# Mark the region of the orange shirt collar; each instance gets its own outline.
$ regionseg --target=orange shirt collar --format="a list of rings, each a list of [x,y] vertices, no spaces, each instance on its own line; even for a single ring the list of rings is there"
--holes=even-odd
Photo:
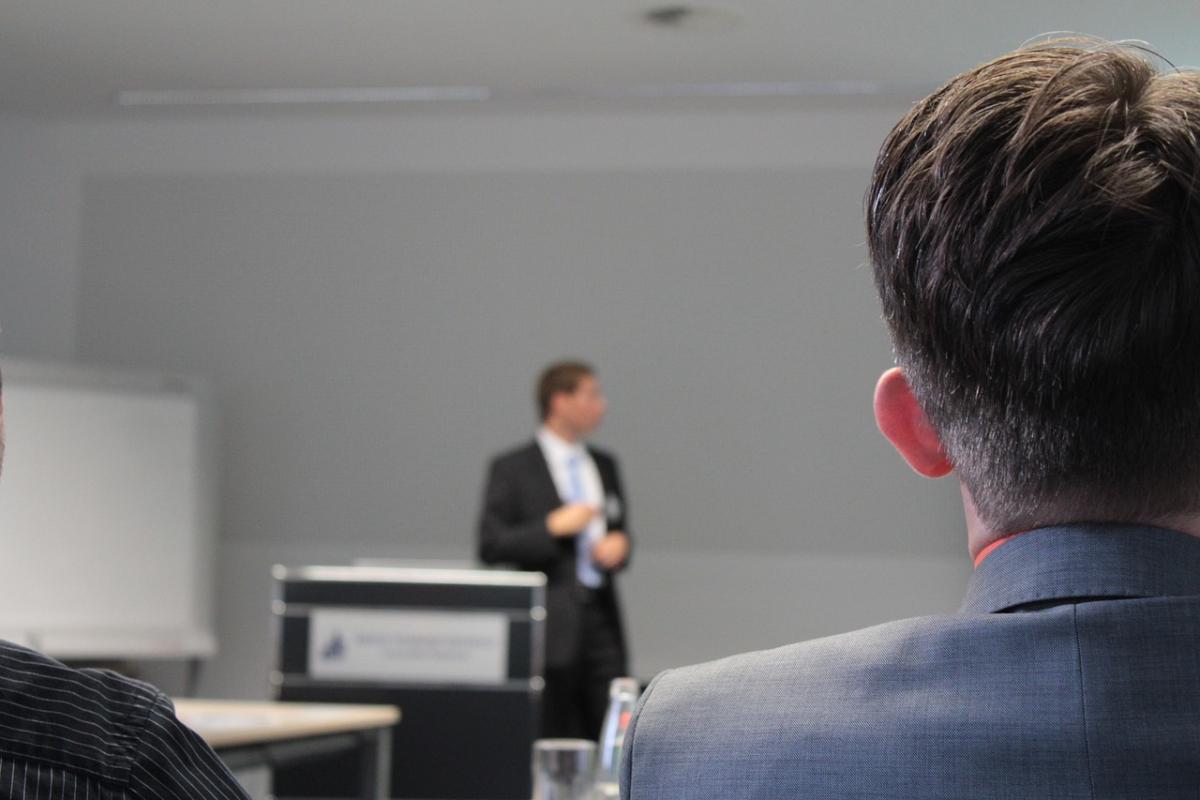
[[[1026,531],[1019,531],[1002,537],[985,546],[976,556],[974,560],[974,567],[978,567],[991,553],[1002,545],[1014,538],[1023,534]]]

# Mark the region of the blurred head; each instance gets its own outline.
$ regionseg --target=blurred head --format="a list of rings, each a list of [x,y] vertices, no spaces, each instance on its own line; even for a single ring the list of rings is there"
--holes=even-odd
[[[560,428],[574,438],[581,438],[593,432],[602,422],[607,403],[591,365],[575,361],[565,361],[549,365],[538,378],[536,395],[542,421],[554,428]]]
[[[907,383],[982,520],[996,531],[1074,520],[1144,520],[1200,511],[1200,143],[1200,75],[1155,69],[1145,52],[1116,44],[1059,39],[1013,52],[960,75],[915,106],[887,137],[875,166],[866,204],[869,246],[884,315]]]

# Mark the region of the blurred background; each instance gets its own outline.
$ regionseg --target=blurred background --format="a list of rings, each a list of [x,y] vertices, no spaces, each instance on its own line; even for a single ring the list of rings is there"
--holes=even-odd
[[[869,405],[874,380],[892,361],[863,247],[862,199],[877,146],[911,103],[949,76],[1051,30],[1146,40],[1180,66],[1200,62],[1197,7],[1192,2],[923,2],[772,0],[671,6],[625,0],[279,0],[145,3],[138,0],[3,0],[0,10],[0,351],[6,356],[198,374],[210,381],[218,412],[218,539],[214,576],[217,653],[200,674],[200,694],[265,699],[271,662],[270,567],[374,558],[471,560],[486,458],[534,433],[533,378],[546,362],[571,355],[593,361],[612,405],[596,443],[620,454],[638,548],[621,585],[635,674],[908,616],[956,609],[969,568],[955,485],[915,478],[875,430]],[[148,668],[167,691],[178,691],[183,670],[162,664]]]

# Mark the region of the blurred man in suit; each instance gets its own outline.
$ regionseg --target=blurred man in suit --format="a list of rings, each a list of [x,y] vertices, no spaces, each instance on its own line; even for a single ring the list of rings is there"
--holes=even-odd
[[[664,673],[649,686],[627,738],[622,783],[626,799],[677,798],[1195,798],[1200,778],[1200,75],[1170,70],[1160,74],[1140,50],[1105,43],[1057,40],[1019,50],[962,74],[916,105],[883,142],[867,197],[868,239],[884,316],[893,337],[898,366],[881,377],[873,400],[878,426],[912,468],[928,478],[953,474],[962,486],[968,544],[976,565],[959,613],[920,618]]]
[[[546,683],[543,698],[543,736],[596,738],[607,706],[609,681],[627,673],[626,651],[613,575],[628,564],[631,548],[624,497],[616,462],[612,456],[583,442],[602,422],[607,405],[593,368],[581,362],[563,362],[547,366],[538,380],[536,394],[542,424],[533,441],[494,458],[489,469],[479,530],[479,554],[486,563],[509,563],[523,569],[547,574]]]
[[[105,670],[75,670],[34,651],[6,642],[0,642],[0,798],[35,800],[88,797],[136,800],[245,800],[249,798],[224,765],[198,735],[179,722],[169,699],[152,687]],[[0,463],[4,452],[3,399],[0,395]]]

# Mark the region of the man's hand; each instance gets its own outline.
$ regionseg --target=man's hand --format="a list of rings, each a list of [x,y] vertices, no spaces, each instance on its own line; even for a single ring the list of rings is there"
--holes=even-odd
[[[546,520],[546,526],[552,535],[558,537],[572,537],[581,532],[599,512],[597,508],[583,503],[569,503],[561,506],[548,514]]]
[[[610,570],[618,568],[627,560],[630,550],[630,543],[627,535],[619,531],[612,531],[604,538],[595,544],[592,551],[592,559],[601,569]]]

